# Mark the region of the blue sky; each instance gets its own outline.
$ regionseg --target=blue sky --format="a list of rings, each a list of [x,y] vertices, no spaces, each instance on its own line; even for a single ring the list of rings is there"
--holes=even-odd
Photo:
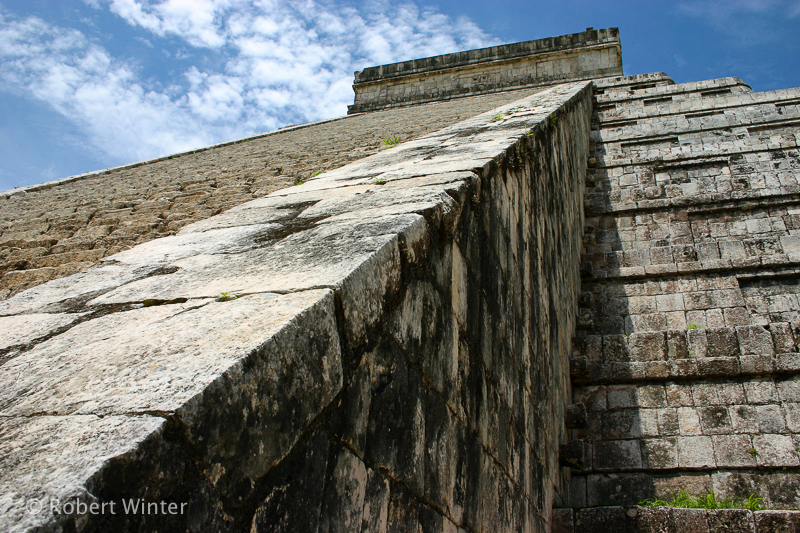
[[[282,126],[344,115],[351,100],[353,71],[374,65],[468,49],[583,31],[587,27],[620,27],[624,70],[628,75],[662,70],[679,82],[738,75],[758,91],[800,86],[800,0],[570,1],[380,1],[358,2],[254,0],[0,0],[0,190],[42,182],[276,129]]]

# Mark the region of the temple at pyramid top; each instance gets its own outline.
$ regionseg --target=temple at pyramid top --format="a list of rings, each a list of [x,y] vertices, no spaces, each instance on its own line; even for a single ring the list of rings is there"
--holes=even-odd
[[[509,90],[528,86],[547,85],[572,81],[622,75],[621,47],[618,28],[599,29],[588,28],[584,32],[437,56],[372,67],[356,72],[353,88],[355,93],[354,104],[348,107],[349,114]]]

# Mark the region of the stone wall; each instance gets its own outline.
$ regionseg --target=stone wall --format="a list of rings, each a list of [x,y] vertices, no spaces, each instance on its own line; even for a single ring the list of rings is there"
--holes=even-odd
[[[574,401],[586,404],[589,429],[573,431],[573,437],[585,439],[585,465],[573,471],[571,497],[574,506],[634,505],[646,497],[668,499],[678,490],[741,500],[755,494],[768,509],[800,509],[800,378],[797,282],[800,266],[799,182],[800,89],[755,93],[737,77],[676,85],[668,81],[637,77],[603,80],[596,83],[591,155],[587,182],[584,274],[580,328],[572,364]],[[737,530],[753,532],[759,514],[742,522]],[[759,527],[758,531],[794,531],[787,529]]]
[[[240,206],[104,259],[84,272],[40,285],[0,302],[0,328],[5,360],[0,369],[0,523],[10,532],[41,526],[81,530],[182,531],[548,531],[552,502],[565,503],[568,470],[559,465],[559,444],[567,438],[563,412],[569,400],[569,358],[578,300],[584,178],[588,154],[591,84],[579,83],[555,87]],[[50,502],[65,513],[64,501],[117,504],[135,497],[186,511],[174,514],[53,514]],[[32,497],[45,503],[41,513],[24,511]]]
[[[563,83],[569,80],[584,80],[622,74],[621,47],[617,28],[594,30],[589,28],[585,32],[450,54],[368,68],[356,73],[354,82],[355,100],[347,113],[355,113],[508,90],[519,87]]]
[[[102,258],[156,238],[173,235],[184,226],[311,177],[314,173],[330,170],[378,152],[386,146],[381,140],[394,137],[407,141],[517,99],[522,95],[513,92],[431,104],[407,110],[390,110],[279,130],[275,132],[194,151],[5,192],[0,197],[0,300],[31,287],[85,270]]]
[[[792,533],[800,530],[800,512],[765,510],[754,512],[742,509],[726,509],[708,510],[704,509],[630,506],[588,507],[580,510],[566,509],[554,509],[554,522],[553,533],[709,533],[727,532],[748,533]]]

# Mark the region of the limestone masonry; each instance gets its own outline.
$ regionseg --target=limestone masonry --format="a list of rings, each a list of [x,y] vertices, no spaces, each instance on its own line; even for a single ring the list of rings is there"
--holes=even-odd
[[[800,532],[800,88],[756,94],[737,77],[677,85],[663,73],[622,77],[619,32],[614,28],[364,69],[356,75],[356,99],[348,117],[304,125],[200,150],[2,193],[0,248],[0,526],[5,531],[500,532]],[[678,490],[739,500],[755,495],[768,510],[639,507],[644,498],[668,498]],[[389,149],[380,141],[396,135],[403,142]]]
[[[407,105],[510,90],[522,86],[551,85],[571,80],[584,80],[622,74],[621,47],[617,28],[598,30],[589,29],[581,33],[511,44],[368,68],[356,73],[353,87],[355,94],[354,104],[347,109],[349,114]]]

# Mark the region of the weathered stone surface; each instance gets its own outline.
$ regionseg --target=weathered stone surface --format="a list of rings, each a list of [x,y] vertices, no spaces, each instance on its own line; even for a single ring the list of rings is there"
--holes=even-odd
[[[551,529],[552,533],[574,533],[574,511],[570,508],[558,508],[553,510],[552,522]]]
[[[670,531],[676,533],[682,531],[689,533],[709,533],[713,531],[709,526],[707,514],[706,510],[702,509],[684,509],[676,508],[670,510]]]
[[[81,324],[47,341],[0,367],[0,371],[9,384],[0,395],[0,414],[7,416],[30,416],[37,413],[60,414],[93,414],[100,415],[175,410],[197,395],[231,367],[256,351],[294,317],[324,299],[332,300],[329,292],[317,290],[285,295],[258,294],[226,302],[206,301],[148,307],[104,316]],[[330,315],[325,335],[334,340],[329,361],[322,362],[325,369],[318,377],[329,383],[325,387],[335,391],[341,379],[336,343],[337,335],[332,326],[332,301],[323,304]],[[282,366],[287,363],[275,361],[275,365]]]
[[[708,522],[710,531],[718,532],[743,533],[754,533],[756,530],[752,511],[741,509],[719,509],[717,510],[711,510],[707,511]]]
[[[740,500],[754,494],[774,509],[800,506],[798,306],[798,154],[796,90],[754,93],[737,78],[678,85],[658,74],[596,80],[593,113],[589,84],[571,84],[504,95],[351,117],[110,172],[119,181],[119,193],[51,213],[50,207],[98,182],[99,174],[31,188],[7,197],[0,237],[0,298],[28,289],[0,303],[0,414],[4,460],[1,500],[3,528],[25,530],[34,525],[68,530],[295,531],[539,531],[558,526],[579,531],[753,531],[762,522],[789,528],[793,515],[635,507],[645,497],[669,498],[676,489]],[[138,516],[25,514],[21,508],[32,493],[87,498],[102,504],[136,498],[187,505],[186,514]],[[413,133],[432,128],[439,118],[405,124],[436,108],[448,125],[490,101],[509,104],[367,157],[372,147],[354,154],[344,138],[360,127],[359,140],[393,125]],[[551,514],[553,503],[596,507]],[[27,460],[45,454],[47,468],[36,470]],[[317,133],[336,136],[336,143],[302,138]],[[288,150],[285,168],[268,150]],[[86,438],[104,443],[89,450]]]
[[[408,109],[383,111],[286,128],[270,133],[185,153],[74,177],[57,182],[16,189],[0,195],[0,298],[5,298],[46,281],[69,276],[89,267],[99,259],[128,249],[143,242],[174,234],[185,226],[294,184],[295,180],[304,181],[321,171],[328,171],[378,152],[384,148],[383,139],[396,136],[405,141],[425,135],[469,117],[517,100],[535,89],[522,93],[511,91],[418,106]],[[285,209],[278,218],[287,218]]]
[[[800,530],[800,512],[794,511],[774,511],[766,510],[764,511],[758,511],[754,513],[755,523],[755,530],[759,533],[793,533]]]
[[[638,529],[639,533],[668,533],[670,530],[671,509],[664,507],[638,507]]]
[[[577,286],[580,245],[580,207],[589,116],[588,84],[557,87],[432,135],[192,225],[173,235],[106,259],[74,280],[55,280],[2,302],[5,321],[24,313],[90,313],[64,331],[49,330],[50,337],[18,353],[0,368],[6,386],[0,394],[0,415],[7,417],[157,416],[166,427],[134,442],[136,457],[129,461],[112,460],[92,476],[91,491],[102,502],[134,497],[191,502],[185,516],[89,517],[84,528],[220,530],[341,530],[542,530],[553,499],[565,499],[565,471],[558,468],[558,443],[565,440],[564,412]]]
[[[214,485],[209,494],[192,496],[192,518],[214,522],[213,517],[196,517],[197,506],[213,505],[215,490],[247,497],[252,489],[242,490],[283,458],[308,425],[342,388],[341,358],[332,294],[324,289],[286,295],[258,294],[224,302],[195,301],[191,304],[160,305],[108,315],[83,323],[37,346],[0,367],[6,386],[1,402],[3,421],[64,419],[65,423],[100,416],[102,421],[152,416],[161,424],[165,419],[180,428],[181,441],[175,442],[174,430],[165,436],[141,434],[135,439],[123,433],[125,446],[138,451],[132,467],[139,473],[128,486],[117,486],[114,472],[123,466],[98,467],[71,481],[79,487],[95,479],[96,488],[86,487],[97,499],[121,502],[118,498],[136,497],[138,489],[155,499],[164,492],[149,480],[147,472],[156,470],[166,485],[194,483],[180,464],[191,452],[208,465],[202,476]],[[80,463],[88,453],[77,434],[50,429],[46,433],[50,446],[63,450],[62,463]],[[40,477],[56,484],[64,483],[58,462],[47,468],[38,467]],[[8,460],[29,468],[30,453],[25,447],[15,448]],[[153,446],[172,450],[152,457]],[[152,443],[139,451],[145,436]],[[19,496],[29,498],[35,485]],[[185,487],[187,497],[198,488]]]
[[[587,498],[580,493],[573,503],[581,506],[605,503],[632,504],[652,496],[669,499],[671,491],[682,489],[695,495],[706,494],[713,488],[718,498],[745,499],[754,494],[769,508],[794,509],[800,505],[795,474],[798,438],[793,391],[798,380],[796,360],[797,258],[795,251],[799,159],[797,126],[787,127],[785,120],[798,120],[797,89],[755,94],[736,77],[676,85],[669,81],[637,77],[608,79],[596,84],[590,167],[592,187],[588,187],[584,262],[593,276],[582,278],[582,292],[592,304],[592,329],[578,331],[572,359],[584,364],[574,375],[573,400],[586,402],[590,424],[586,431],[573,431],[594,453],[595,461],[574,472],[576,486],[585,481]],[[723,526],[750,528],[738,518]],[[641,450],[641,461],[629,450]]]
[[[81,315],[62,313],[58,314],[29,314],[22,316],[14,316],[0,317],[0,352],[5,351],[12,347],[25,345],[48,335],[52,332],[70,324],[79,319]]]
[[[159,416],[137,415],[116,415],[103,417],[84,415],[80,416],[0,417],[0,507],[2,514],[3,530],[11,532],[24,532],[36,527],[54,527],[56,523],[68,528],[69,517],[54,518],[51,508],[65,510],[65,505],[81,502],[87,504],[102,502],[87,486],[87,482],[116,457],[136,456],[137,444],[152,434],[163,431],[165,420]],[[112,511],[107,502],[106,512]],[[116,511],[122,511],[118,502]]]
[[[614,532],[619,533],[634,533],[638,531],[637,522],[637,509],[614,506],[612,507],[599,507],[582,509],[578,511],[575,529],[576,533],[610,533]]]
[[[511,87],[558,83],[570,80],[597,78],[622,74],[621,52],[619,46],[619,34],[616,28],[596,30],[589,28],[586,32],[457,53],[368,68],[355,73],[355,102],[348,109],[348,114],[477,94],[504,91]]]

